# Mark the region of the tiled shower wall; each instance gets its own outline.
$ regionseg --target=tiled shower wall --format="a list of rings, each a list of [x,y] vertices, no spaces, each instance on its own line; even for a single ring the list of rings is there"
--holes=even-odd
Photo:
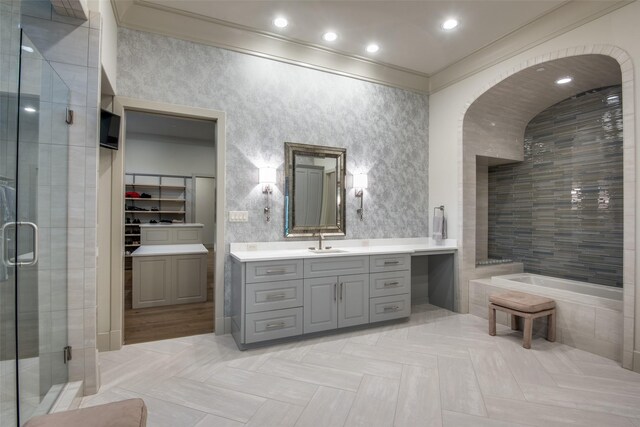
[[[524,161],[520,163],[489,167],[489,215],[488,252],[489,258],[509,258],[523,263],[526,272],[613,286],[622,287],[623,235],[623,147],[621,86],[615,86],[582,94],[561,102],[547,109],[534,118],[525,129]]]

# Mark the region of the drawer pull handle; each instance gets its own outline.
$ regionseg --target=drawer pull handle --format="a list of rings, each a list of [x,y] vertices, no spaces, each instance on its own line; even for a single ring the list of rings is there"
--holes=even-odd
[[[343,289],[344,285],[341,281],[340,286],[340,301],[344,300],[343,299]]]
[[[400,261],[399,260],[395,260],[393,261],[384,261],[384,265],[396,265],[400,263]]]
[[[283,322],[278,322],[276,323],[270,323],[266,325],[266,329],[281,329],[285,327],[287,323]]]
[[[266,274],[285,274],[286,272],[286,270],[284,269],[277,269],[273,270],[268,270],[267,269]]]
[[[384,307],[383,311],[385,312],[398,311],[400,307],[396,305],[397,306],[390,306]]]
[[[269,294],[266,296],[266,300],[275,300],[284,299],[286,296],[286,294],[282,293],[278,294]]]
[[[400,283],[396,281],[394,282],[386,282],[384,283],[384,287],[397,287],[401,284]]]

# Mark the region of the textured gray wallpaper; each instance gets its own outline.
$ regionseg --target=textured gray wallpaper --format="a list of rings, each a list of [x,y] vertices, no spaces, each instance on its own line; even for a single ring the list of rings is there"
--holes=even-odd
[[[524,145],[524,162],[489,168],[489,258],[508,258],[524,263],[524,270],[529,272],[599,284],[622,287],[623,245],[623,162],[622,97],[620,85],[577,96],[554,105],[536,116],[526,127]]]
[[[368,173],[369,188],[365,192],[365,216],[362,222],[356,217],[357,204],[352,188],[347,192],[347,238],[428,237],[428,170],[428,96],[204,45],[127,29],[119,29],[117,86],[120,96],[226,111],[227,117],[227,159],[226,184],[227,210],[249,210],[249,223],[229,223],[225,217],[225,242],[234,242],[283,240],[283,170],[285,141],[347,148],[347,173]],[[262,211],[265,201],[258,182],[258,169],[262,165],[278,169],[278,185],[274,192],[272,221],[266,224]]]

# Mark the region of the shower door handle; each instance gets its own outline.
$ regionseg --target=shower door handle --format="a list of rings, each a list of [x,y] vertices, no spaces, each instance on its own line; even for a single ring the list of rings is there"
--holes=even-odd
[[[8,266],[32,266],[36,264],[38,260],[38,228],[35,223],[23,221],[16,222],[9,222],[4,224],[2,228],[2,236],[3,240],[2,244],[3,254],[3,262]],[[6,235],[6,229],[12,226],[18,227],[21,226],[27,226],[33,228],[33,246],[32,259],[28,261],[18,261],[19,255],[15,253],[15,257],[13,261],[9,258],[8,252],[8,239]]]

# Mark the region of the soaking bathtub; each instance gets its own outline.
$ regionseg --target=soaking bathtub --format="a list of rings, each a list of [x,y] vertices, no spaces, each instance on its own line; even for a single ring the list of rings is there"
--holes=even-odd
[[[622,359],[623,313],[623,289],[527,273],[519,273],[469,281],[469,301],[470,313],[484,318],[488,317],[488,300],[490,295],[506,290],[515,290],[552,298],[556,301],[558,318],[557,327],[557,340],[562,343],[618,361]],[[497,319],[499,323],[509,326],[510,316],[502,315]],[[540,324],[535,329],[542,331],[545,325]]]

